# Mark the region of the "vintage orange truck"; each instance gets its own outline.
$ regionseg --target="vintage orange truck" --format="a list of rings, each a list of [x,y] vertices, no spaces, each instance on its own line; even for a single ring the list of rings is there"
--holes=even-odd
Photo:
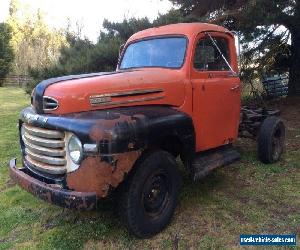
[[[192,180],[202,178],[214,169],[239,159],[239,154],[232,145],[240,135],[257,138],[259,158],[265,163],[276,162],[280,157],[284,148],[284,125],[278,117],[278,112],[264,109],[251,110],[240,105],[240,83],[234,35],[228,30],[219,26],[202,23],[182,23],[144,30],[133,35],[122,48],[116,71],[110,72],[67,76],[44,80],[36,86],[31,97],[32,105],[21,112],[19,121],[20,141],[22,156],[22,168],[17,168],[15,159],[10,160],[10,175],[20,186],[39,198],[63,207],[85,210],[95,209],[99,201],[115,193],[119,204],[120,217],[129,230],[138,237],[149,237],[160,231],[169,223],[176,206],[181,184],[180,174],[176,157],[180,157]]]

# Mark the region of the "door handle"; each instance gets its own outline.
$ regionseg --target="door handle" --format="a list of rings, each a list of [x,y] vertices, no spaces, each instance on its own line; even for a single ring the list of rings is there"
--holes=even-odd
[[[230,88],[231,91],[234,91],[239,89],[240,85],[236,85],[236,86]]]

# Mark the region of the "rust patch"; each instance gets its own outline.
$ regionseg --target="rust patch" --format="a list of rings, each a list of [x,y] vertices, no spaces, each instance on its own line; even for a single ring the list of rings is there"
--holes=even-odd
[[[91,129],[89,134],[90,138],[94,141],[99,141],[105,139],[111,140],[113,135],[113,130],[115,126],[119,123],[123,123],[124,122],[130,124],[136,123],[136,119],[143,119],[145,115],[137,115],[131,116],[120,114],[119,114],[113,119],[102,119],[96,122],[94,126]]]
[[[100,157],[87,157],[81,164],[80,169],[68,174],[66,180],[69,188],[81,192],[96,192],[98,197],[103,197],[107,196],[110,187],[116,187],[124,180],[124,175],[130,171],[140,154],[140,151],[133,151],[129,152],[121,153],[114,155],[112,154],[109,160],[104,160]],[[96,142],[100,142],[102,140],[106,140],[111,141],[115,140],[116,133],[115,128],[122,123],[126,123],[129,125],[133,125],[140,119],[144,118],[144,115],[139,115],[139,114],[132,116],[126,115],[119,113],[111,113],[107,112],[107,117],[104,119],[98,119],[89,132],[90,139]],[[128,149],[134,149],[134,142],[128,142]]]
[[[66,180],[69,188],[81,192],[95,192],[99,197],[103,197],[107,196],[110,186],[116,187],[123,181],[125,173],[129,172],[133,166],[135,162],[140,155],[140,151],[134,151],[130,152],[122,153],[112,156],[112,161],[117,165],[113,166],[106,161],[102,161],[100,157],[87,157],[82,163],[78,170],[68,174]]]
[[[95,125],[91,128],[90,133],[90,138],[94,141],[99,141],[103,138],[105,138],[105,131],[100,127],[96,125]]]

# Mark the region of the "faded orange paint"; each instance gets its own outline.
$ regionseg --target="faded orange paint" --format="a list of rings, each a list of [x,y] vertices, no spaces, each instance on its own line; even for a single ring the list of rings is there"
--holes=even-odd
[[[207,23],[179,23],[177,24],[172,24],[143,30],[132,35],[128,40],[126,44],[127,44],[135,40],[142,39],[146,37],[158,36],[171,35],[175,35],[179,34],[184,35],[189,39],[190,43],[199,33],[207,31],[215,31],[222,32],[222,33],[226,32],[230,33],[230,31],[224,27]]]
[[[190,78],[193,90],[193,109],[192,116],[194,123],[196,134],[196,151],[201,151],[213,148],[233,142],[237,139],[240,115],[240,80],[237,74],[230,71],[199,71],[194,68],[192,63],[190,66]],[[210,32],[211,36],[225,38],[229,44],[229,54],[231,66],[234,72],[238,73],[237,56],[233,36],[230,34],[222,32]],[[200,32],[193,42],[193,58],[194,54],[195,48],[199,40],[203,39],[205,34]]]
[[[140,69],[119,74],[106,75],[102,76],[65,81],[62,83],[59,82],[49,86],[46,90],[44,95],[54,97],[60,102],[60,108],[50,113],[57,114],[63,114],[86,111],[112,108],[118,106],[147,105],[157,104],[179,106],[183,104],[185,97],[185,88],[182,83],[185,78],[185,73],[179,70],[162,69],[155,68],[151,69]],[[116,102],[130,100],[138,100],[136,102],[120,105],[100,105],[92,106],[90,103],[90,96],[102,94],[106,94],[118,92],[124,92],[142,89],[145,90],[157,89],[158,87],[164,91],[160,93],[152,93],[143,95],[124,97],[112,97],[112,101]],[[160,99],[149,101],[139,101],[142,97],[155,98],[159,97]]]
[[[238,133],[240,106],[240,79],[229,71],[198,71],[193,68],[193,60],[195,47],[199,39],[203,38],[204,32],[208,32],[214,36],[221,36],[225,38],[229,41],[229,46],[231,62],[231,66],[235,72],[238,72],[237,59],[233,35],[226,29],[222,27],[210,24],[200,23],[192,23],[187,24],[174,24],[145,30],[137,33],[130,37],[125,46],[134,41],[156,36],[183,35],[187,37],[188,43],[185,61],[181,69],[150,68],[142,68],[123,73],[65,81],[62,84],[58,82],[48,87],[45,92],[46,96],[54,97],[60,102],[60,106],[57,110],[50,112],[57,115],[92,110],[105,109],[123,106],[150,105],[169,105],[191,116],[193,120],[196,134],[196,151],[201,151],[223,145],[236,140]],[[133,101],[125,104],[112,105],[110,104],[91,106],[89,97],[95,95],[108,94],[118,92],[125,92],[137,90],[152,90],[155,89],[160,89],[164,92],[133,96],[111,97],[112,101],[117,103],[121,101]],[[92,132],[92,136],[96,139],[107,135],[103,135],[101,131],[96,127]],[[143,97],[148,97],[152,100],[143,101]]]

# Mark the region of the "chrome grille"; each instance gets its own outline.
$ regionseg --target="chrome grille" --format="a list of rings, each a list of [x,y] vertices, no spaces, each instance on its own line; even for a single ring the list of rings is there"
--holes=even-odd
[[[44,96],[43,99],[43,107],[44,111],[48,111],[55,110],[58,108],[58,101],[54,98],[46,96]]]
[[[24,143],[25,147],[25,157],[29,164],[34,168],[42,172],[53,174],[62,174],[66,173],[66,168],[67,162],[66,158],[65,141],[65,136],[64,132],[35,127],[24,123],[23,126],[23,131],[22,139]]]

